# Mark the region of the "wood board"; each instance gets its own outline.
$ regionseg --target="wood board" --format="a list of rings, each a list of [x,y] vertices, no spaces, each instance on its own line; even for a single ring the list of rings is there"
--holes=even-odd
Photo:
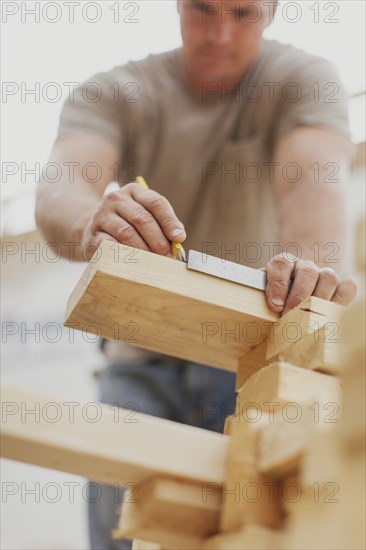
[[[221,503],[221,492],[209,490],[207,495],[202,483],[192,483],[180,480],[159,477],[151,479],[140,485],[139,492],[135,496],[133,489],[127,491],[118,526],[113,533],[113,538],[136,538],[161,544],[163,548],[186,550],[196,550],[200,548],[205,538],[217,533],[219,514]],[[130,491],[131,498],[127,498]]]
[[[140,483],[155,475],[168,475],[193,481],[220,483],[226,479],[226,461],[228,453],[229,437],[202,429],[132,411],[95,402],[77,404],[67,399],[63,400],[50,395],[8,386],[2,388],[2,435],[1,456],[6,458],[87,477],[95,481],[113,484]]]
[[[267,338],[269,328],[280,316],[270,311],[266,303],[264,292],[188,269],[185,263],[155,254],[108,241],[103,241],[69,299],[65,322],[66,326],[93,333],[101,336],[168,355],[236,372],[239,359],[253,346]]]
[[[270,331],[268,337],[267,359],[273,358],[283,350],[288,349],[290,343],[294,345],[303,338],[312,333],[314,344],[319,340],[319,332],[322,327],[326,327],[326,332],[325,343],[333,342],[337,343],[340,323],[340,318],[345,308],[339,304],[318,298],[319,297],[310,296],[282,317],[270,327]]]

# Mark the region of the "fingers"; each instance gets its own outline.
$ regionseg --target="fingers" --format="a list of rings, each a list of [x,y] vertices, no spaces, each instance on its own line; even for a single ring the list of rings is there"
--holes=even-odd
[[[334,294],[339,283],[339,277],[333,269],[329,268],[324,268],[319,270],[317,284],[313,293],[313,295],[322,299],[330,300]]]
[[[319,269],[313,262],[304,260],[298,260],[295,264],[292,286],[287,298],[282,314],[283,315],[298,305],[304,300],[313,294],[313,292],[317,284],[319,273]]]
[[[340,282],[335,291],[330,301],[346,306],[355,298],[357,290],[357,285],[353,280],[349,279],[345,279],[344,281]]]
[[[129,184],[131,187],[131,195],[133,199],[144,207],[155,218],[167,239],[177,242],[184,242],[186,235],[183,224],[177,218],[172,207],[167,199],[153,190],[140,188],[142,187],[137,184]]]
[[[186,237],[184,226],[177,218],[169,202],[164,197],[149,189],[145,189],[135,183],[129,183],[120,190],[107,194],[93,220],[91,233],[95,236],[100,232],[108,234],[118,242],[130,245],[145,250],[149,250],[162,255],[171,256],[171,241],[182,242]]]
[[[343,305],[348,305],[355,297],[357,290],[356,284],[353,280],[349,279],[340,282],[338,276],[335,271],[329,268],[320,269],[314,262],[306,260],[296,260],[286,255],[276,255],[267,265],[267,282],[266,295],[269,308],[273,311],[278,312],[284,315],[289,311],[298,305],[310,296],[315,296],[322,299],[327,300]],[[290,283],[292,279],[292,284],[290,289]]]
[[[136,241],[143,241],[145,248],[161,255],[167,255],[171,250],[171,244],[164,234],[160,226],[154,216],[139,203],[135,201],[132,198],[128,197],[117,207],[117,212],[123,220],[125,220],[131,228],[131,237],[134,236]]]
[[[149,250],[149,247],[133,226],[125,219],[115,213],[108,213],[108,215],[104,216],[100,225],[96,227],[96,231],[107,233],[118,241],[117,242],[126,244],[144,250]]]
[[[275,312],[281,312],[283,309],[288,295],[290,283],[295,263],[290,261],[284,255],[280,254],[273,257],[273,258],[267,265],[266,272],[267,270],[267,279],[266,296],[268,305],[271,310]],[[292,256],[288,258],[292,259]]]

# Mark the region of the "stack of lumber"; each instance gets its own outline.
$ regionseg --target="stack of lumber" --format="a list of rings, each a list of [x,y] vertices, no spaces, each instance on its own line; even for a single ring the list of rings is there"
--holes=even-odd
[[[187,270],[185,264],[119,245],[117,257],[109,242],[104,242],[70,298],[65,324],[123,341],[129,341],[128,327],[137,327],[132,344],[178,357],[237,372],[237,404],[235,412],[227,418],[223,435],[138,413],[94,403],[99,422],[91,422],[84,405],[73,409],[71,418],[70,402],[10,387],[3,390],[3,456],[88,477],[100,482],[126,484],[127,488],[119,522],[114,531],[114,537],[134,539],[134,550],[203,549],[360,549],[365,547],[364,519],[365,515],[365,304],[363,299],[346,308],[312,297],[281,318],[268,310],[263,292]],[[41,414],[24,417],[23,407],[39,409]],[[56,413],[59,417],[58,422],[50,421]],[[364,258],[358,265],[364,269]]]

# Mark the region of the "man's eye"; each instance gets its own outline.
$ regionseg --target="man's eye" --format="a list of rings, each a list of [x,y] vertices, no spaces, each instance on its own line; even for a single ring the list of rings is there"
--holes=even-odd
[[[252,9],[248,8],[249,9],[243,9],[238,11],[237,13],[237,17],[241,20],[245,19],[249,21],[254,21],[258,19],[258,14],[256,9]]]
[[[196,2],[198,3],[194,3],[194,7],[199,11],[202,13],[207,14],[209,14],[213,12],[212,7],[208,4],[200,3]]]

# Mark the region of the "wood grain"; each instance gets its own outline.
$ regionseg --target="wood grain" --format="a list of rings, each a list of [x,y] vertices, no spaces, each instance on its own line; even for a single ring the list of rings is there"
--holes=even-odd
[[[70,399],[61,400],[49,395],[7,386],[2,388],[2,434],[1,457],[84,476],[96,481],[113,484],[138,483],[146,480],[154,475],[170,475],[194,481],[223,482],[226,475],[225,467],[229,440],[227,436],[124,409],[96,403],[70,405]],[[25,410],[37,412],[26,414]]]
[[[239,358],[243,356],[250,347],[266,339],[270,325],[278,319],[278,314],[271,312],[267,306],[264,292],[187,269],[186,263],[107,241],[103,241],[71,296],[68,304],[65,325],[94,333],[104,337],[165,354],[227,370],[236,371]]]
[[[217,533],[219,514],[221,503],[221,491],[209,491],[207,496],[202,484],[188,482],[181,480],[159,477],[149,480],[141,485],[137,494],[135,490],[132,498],[127,498],[123,505],[119,523],[113,534],[113,538],[138,538],[160,544],[165,548],[184,550],[188,549],[197,550],[207,537]]]
[[[328,332],[333,327],[335,335],[339,332],[340,316],[345,308],[335,303],[311,296],[305,300],[278,320],[271,328],[268,339],[268,345],[266,357],[270,359],[280,353],[283,348],[287,348],[289,344],[296,344],[307,335],[312,334],[314,343],[316,343],[319,330],[326,325]]]

